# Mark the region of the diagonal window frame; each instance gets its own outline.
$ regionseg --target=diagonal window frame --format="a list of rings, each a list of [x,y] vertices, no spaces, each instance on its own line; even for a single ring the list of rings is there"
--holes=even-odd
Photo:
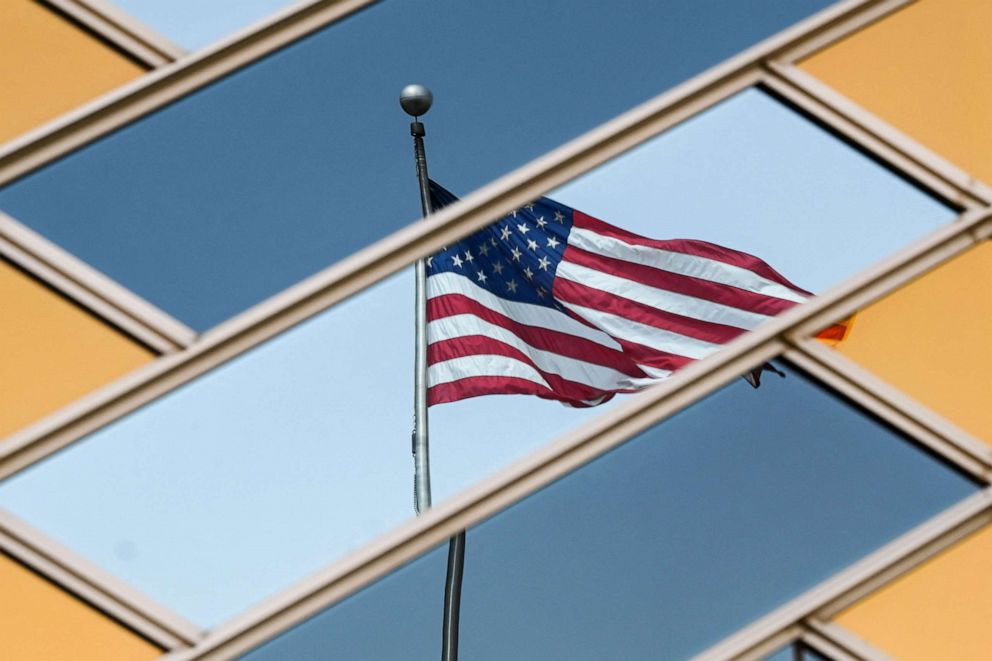
[[[139,636],[166,650],[190,647],[205,634],[198,627],[170,609],[155,602],[142,593],[133,589],[72,551],[37,531],[9,512],[0,510],[0,551],[41,576],[60,589],[79,599],[98,612],[116,621]]]
[[[156,68],[170,64],[184,57],[187,51],[164,35],[104,0],[41,0],[42,4],[86,28],[149,68]]]

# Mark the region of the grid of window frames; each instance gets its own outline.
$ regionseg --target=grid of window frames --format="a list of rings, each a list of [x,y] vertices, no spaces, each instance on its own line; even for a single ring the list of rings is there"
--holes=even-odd
[[[606,16],[522,4],[497,11],[468,3],[312,2],[192,55],[115,8],[81,0],[6,3],[1,73],[19,93],[0,129],[0,439],[0,628],[19,658],[114,655],[118,658],[418,658],[438,655],[445,539],[468,530],[461,645],[471,658],[607,658],[621,646],[629,658],[975,658],[988,648],[984,555],[992,513],[992,421],[989,417],[992,319],[991,176],[986,26],[992,11],[979,0],[859,0],[747,6],[641,3],[603,32]],[[414,519],[408,497],[411,324],[397,324],[396,310],[412,306],[410,264],[544,194],[647,236],[703,238],[760,255],[817,296],[635,398],[580,412],[522,398],[484,398],[433,410],[436,508]],[[440,99],[428,122],[432,173],[470,198],[418,223],[404,122],[392,95],[412,76],[434,83]],[[736,377],[772,358],[786,375],[751,392]],[[852,319],[846,339],[828,344],[813,336],[839,319]],[[410,69],[404,53],[427,34],[421,68]],[[478,88],[480,78],[505,82],[498,104]],[[399,32],[409,33],[384,47],[370,35]],[[651,74],[629,72],[630,60],[645,59]],[[595,43],[587,53],[568,52],[566,42]],[[475,52],[464,72],[451,57]],[[465,26],[486,24],[492,43]],[[534,55],[535,34],[551,46]]]

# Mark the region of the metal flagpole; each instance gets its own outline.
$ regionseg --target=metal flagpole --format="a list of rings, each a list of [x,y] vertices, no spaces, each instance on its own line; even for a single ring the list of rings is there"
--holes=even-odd
[[[431,505],[427,400],[427,348],[426,325],[426,265],[424,259],[419,259],[415,268],[415,372],[414,423],[412,443],[414,462],[414,505],[417,514],[424,513]],[[425,218],[431,214],[431,208],[426,157],[423,139],[425,129],[419,118],[430,109],[433,99],[431,92],[423,85],[408,85],[401,90],[400,102],[403,110],[414,118],[410,128],[414,141],[415,160],[423,214]]]
[[[458,661],[458,649],[460,608],[465,550],[466,534],[463,530],[449,540],[448,558],[444,596],[444,604],[442,634],[442,661]]]
[[[426,511],[431,505],[428,432],[427,393],[426,279],[426,264],[424,258],[416,262],[415,325],[415,401],[413,438],[415,511],[418,515]],[[450,539],[444,597],[441,661],[457,661],[460,604],[466,536],[464,530]],[[432,93],[425,86],[413,84],[403,88],[399,99],[403,110],[414,118],[410,128],[414,141],[414,150],[423,214],[426,219],[431,213],[429,183],[424,143],[425,127],[418,119],[429,110],[433,101]]]

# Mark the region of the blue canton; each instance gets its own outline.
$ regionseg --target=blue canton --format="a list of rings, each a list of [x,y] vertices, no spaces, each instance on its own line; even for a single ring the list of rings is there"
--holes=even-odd
[[[477,285],[502,298],[561,309],[551,296],[553,282],[558,265],[562,259],[572,225],[572,209],[545,198],[541,198],[512,212],[493,224],[431,256],[427,263],[427,276],[443,272],[452,272],[469,278]],[[457,199],[435,183],[431,182],[432,200],[435,210],[453,202]]]

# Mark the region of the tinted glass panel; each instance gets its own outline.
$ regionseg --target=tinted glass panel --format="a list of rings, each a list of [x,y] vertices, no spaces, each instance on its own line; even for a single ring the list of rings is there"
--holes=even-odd
[[[160,650],[7,556],[0,553],[0,636],[2,640],[4,658],[22,661],[44,661],[52,659],[152,659],[162,655]]]
[[[756,88],[739,94],[550,194],[556,199],[606,221],[649,237],[702,239],[759,256],[794,283],[813,292],[822,292],[955,217],[953,212]]]
[[[765,661],[796,661],[794,646],[790,645],[779,650],[773,654],[765,657]]]
[[[406,0],[380,3],[273,55],[30,176],[0,193],[0,207],[194,328],[204,330],[420,216],[407,121],[396,100],[402,86],[414,80],[431,85],[438,96],[427,123],[431,168],[453,190],[466,192],[580,134],[829,4],[827,0],[724,2],[720,0],[630,1],[622,4],[529,1]]]
[[[992,41],[987,38],[992,21],[992,4],[983,0],[920,0],[810,58],[802,66],[847,96],[986,183],[992,182],[992,66]]]
[[[165,2],[158,0],[112,0],[114,4],[189,50],[196,50],[260,20],[286,7],[296,4],[293,0],[236,0],[204,2],[200,0],[172,0]]]
[[[411,515],[410,442],[412,351],[412,283],[407,273],[392,278],[143,409],[0,488],[0,502],[23,510],[24,517],[101,565],[208,627],[324,565]],[[760,92],[748,91],[552,195],[629,230],[660,238],[686,237],[706,239],[760,255],[798,285],[818,291],[953,216],[950,212]],[[602,409],[582,411],[522,397],[484,397],[436,407],[431,415],[435,503],[545,443]],[[121,558],[115,550],[123,539],[139,554]],[[215,588],[206,596],[200,588],[206,580]],[[762,151],[757,144],[764,138],[774,147]],[[360,508],[341,507],[344,502],[361,502]]]
[[[3,105],[0,114],[0,143],[7,141],[88,101],[142,74],[144,69],[41,3],[30,0],[6,0],[0,4],[0,88],[3,92]]]
[[[779,650],[775,653],[765,658],[765,661],[828,661],[826,658],[815,651],[804,645],[790,645]]]
[[[970,493],[974,486],[863,414],[816,387],[797,372],[788,369],[788,378],[771,380],[756,391],[733,384],[468,531],[461,617],[461,651],[467,659],[613,658],[621,648],[625,659],[686,659]],[[245,656],[249,659],[318,658],[317,650],[344,658],[404,659],[437,657],[446,551],[441,547]]]
[[[412,516],[410,429],[412,405],[412,321],[397,323],[396,302],[412,311],[411,283],[403,276],[394,278],[148,406],[43,463],[0,484],[0,503],[122,578],[206,627],[215,625]],[[432,415],[432,469],[435,503],[601,410],[577,410],[534,398],[502,397],[503,408],[489,407],[485,425],[479,425],[479,405],[439,407]]]
[[[992,296],[992,243],[986,242],[930,272],[858,313],[848,336],[837,349],[978,438],[992,445],[992,377]]]
[[[0,259],[0,438],[5,436],[154,358],[152,353],[6,261]]]
[[[992,648],[992,633],[988,626],[989,615],[992,611],[992,574],[988,562],[992,549],[992,529],[984,528],[863,600],[838,616],[837,621],[894,658],[914,660],[935,659],[976,659],[985,657]]]

